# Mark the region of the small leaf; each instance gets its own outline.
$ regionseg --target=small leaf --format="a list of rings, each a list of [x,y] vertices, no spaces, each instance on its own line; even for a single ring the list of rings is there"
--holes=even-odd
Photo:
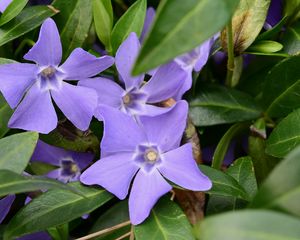
[[[57,13],[57,10],[52,7],[46,6],[32,6],[34,7],[29,7],[24,9],[13,21],[11,21],[0,28],[0,46],[4,45],[6,43],[11,41],[40,26],[46,18],[50,17]]]
[[[8,22],[18,15],[26,5],[28,1],[29,0],[13,0],[8,6],[3,13],[0,18],[0,26],[1,26]]]
[[[287,18],[288,17],[285,17],[281,19],[279,23],[278,23],[270,29],[264,32],[257,37],[255,41],[265,40],[269,40],[274,38],[275,36],[279,34],[283,27],[286,22]]]
[[[9,120],[13,112],[13,111],[9,106],[3,97],[1,93],[0,96],[0,131],[0,138],[2,138],[9,130],[9,128],[7,126]],[[1,153],[1,149],[0,151]]]
[[[275,41],[267,40],[260,40],[262,41],[258,41],[251,45],[246,51],[249,52],[255,52],[270,53],[274,53],[279,51],[283,48],[282,44],[279,43]]]
[[[244,188],[231,176],[221,171],[204,165],[200,165],[200,168],[203,173],[209,177],[213,184],[212,188],[208,191],[207,192],[208,194],[212,194],[224,196],[232,196],[246,200],[249,200],[249,197]]]
[[[277,210],[283,211],[300,217],[300,207],[299,203],[300,195],[300,160],[300,149],[299,147],[291,153],[280,163],[276,167],[271,173],[263,184],[260,188],[251,205],[251,207],[256,208],[271,208]]]
[[[150,217],[142,224],[138,225],[134,227],[134,231],[136,240],[154,239],[165,240],[194,240],[191,226],[188,221],[185,215],[179,207],[173,202],[166,197],[161,199],[157,205],[152,209]]]
[[[29,233],[40,231],[48,228],[66,223],[81,216],[94,210],[104,204],[112,198],[112,195],[102,189],[98,189],[91,187],[84,187],[78,182],[69,184],[70,186],[83,194],[85,196],[81,196],[71,192],[58,189],[54,189],[47,192],[34,199],[17,213],[9,223],[4,234],[4,240],[8,240],[14,237],[23,235]]]
[[[247,94],[237,90],[226,88],[221,86],[213,85],[206,85],[202,87],[201,94],[190,102],[190,115],[193,121],[196,126],[207,126],[219,124],[239,122],[258,118],[261,114],[261,109],[252,97]]]
[[[7,137],[0,140],[0,169],[4,169],[12,171],[16,173],[22,173],[26,167],[32,155],[37,143],[38,137],[38,133],[34,132],[24,132],[26,133],[15,134]]]
[[[146,0],[138,0],[132,5],[118,21],[115,25],[112,31],[111,42],[112,40],[112,48],[114,53],[115,53],[120,45],[127,37],[131,32],[136,32],[138,36],[141,34],[143,28],[145,16],[146,14]]]
[[[281,117],[285,116],[294,110],[300,107],[300,97],[299,93],[300,89],[300,73],[299,69],[300,63],[300,56],[296,56],[281,61],[281,62],[273,67],[267,76],[266,79],[265,87],[263,91],[263,95],[262,99],[264,104],[267,109],[266,112],[271,117]]]
[[[300,124],[299,126],[300,118],[300,109],[298,109],[290,114],[279,123],[278,125],[272,132],[266,143],[266,152],[271,155],[277,157],[283,157],[291,151],[300,144]]]
[[[100,40],[105,46],[107,51],[110,52],[111,50],[111,41],[110,43],[111,37],[111,33],[113,25],[113,12],[111,2],[111,0],[92,0],[93,17],[94,19],[95,28],[97,35]]]
[[[143,45],[135,65],[133,72],[136,75],[145,72],[165,63],[179,55],[187,52],[198,46],[223,28],[229,20],[238,4],[239,0],[224,0],[220,1],[202,0],[185,0],[183,5],[182,1],[166,0],[160,2],[155,20],[152,29],[149,34]]]
[[[238,211],[216,215],[205,219],[195,226],[195,231],[198,239],[203,240],[231,240],[235,239],[248,240],[295,240],[299,238],[300,234],[300,220],[296,218],[284,214],[263,210],[248,210],[244,211]]]
[[[295,24],[287,28],[284,35],[283,36],[282,41],[283,47],[284,45],[283,51],[291,55],[299,55],[300,53],[300,22],[296,22]]]

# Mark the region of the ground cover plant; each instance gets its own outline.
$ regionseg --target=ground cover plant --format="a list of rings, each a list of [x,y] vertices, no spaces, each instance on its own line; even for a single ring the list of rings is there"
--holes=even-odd
[[[66,240],[70,239],[135,240],[236,240],[300,240],[300,22],[300,0],[98,0],[0,0],[0,239]]]

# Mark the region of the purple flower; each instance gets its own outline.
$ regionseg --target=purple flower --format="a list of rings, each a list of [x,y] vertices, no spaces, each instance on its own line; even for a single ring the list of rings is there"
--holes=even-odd
[[[184,188],[196,191],[204,191],[210,189],[212,185],[211,181],[204,175],[199,170],[192,154],[192,147],[190,143],[180,146],[180,142],[186,125],[188,106],[185,101],[179,101],[170,111],[159,116],[153,117],[140,117],[139,124],[131,117],[113,108],[105,106],[101,107],[101,114],[104,120],[104,135],[101,144],[101,149],[104,156],[85,171],[80,178],[81,182],[88,185],[98,184],[105,188],[120,199],[124,199],[128,193],[129,188],[132,180],[134,178],[129,199],[129,208],[131,223],[138,224],[144,221],[150,213],[151,210],[160,197],[170,191],[172,187],[164,178],[169,180]]]
[[[13,202],[15,199],[15,195],[9,195],[1,199],[0,200],[0,225],[8,213],[11,207]]]
[[[79,180],[80,172],[84,169],[90,164],[91,164],[94,157],[94,155],[90,153],[81,153],[67,150],[49,145],[39,140],[35,150],[31,159],[32,162],[41,162],[53,165],[58,167],[57,169],[50,171],[47,175],[48,177],[53,178],[66,183],[66,182],[75,181]]]
[[[13,1],[11,0],[0,0],[0,12],[2,12],[3,13],[11,2]]]
[[[130,115],[144,115],[153,116],[161,114],[169,110],[169,109],[156,106],[153,104],[166,100],[174,95],[182,85],[185,76],[185,72],[179,65],[174,62],[171,62],[158,68],[155,73],[148,82],[144,83],[144,75],[133,77],[130,73],[140,48],[140,43],[136,33],[131,33],[127,39],[120,46],[116,54],[116,66],[123,84],[124,88],[111,80],[103,78],[98,78],[82,80],[78,83],[81,86],[93,88],[98,92],[98,101],[99,105],[95,112],[95,116],[100,119],[99,106],[103,104],[116,108]]]
[[[264,27],[267,29],[271,29],[273,27],[281,20],[282,16],[282,12],[283,4],[281,0],[272,0],[269,8],[268,13]]]
[[[37,42],[24,57],[27,60],[33,61],[37,64],[21,63],[6,64],[0,66],[0,90],[10,106],[13,108],[17,107],[8,124],[10,128],[18,128],[35,131],[43,133],[48,133],[56,127],[57,123],[57,116],[51,98],[52,97],[56,104],[70,121],[79,129],[84,130],[88,128],[95,109],[97,105],[97,95],[94,90],[81,86],[75,86],[64,81],[65,80],[76,80],[91,77],[113,65],[113,58],[108,56],[97,58],[80,48],[75,49],[64,63],[58,67],[62,57],[62,48],[58,30],[54,21],[49,18],[43,24],[41,28],[39,38]]]
[[[154,8],[150,7],[149,7],[146,12],[146,15],[143,28],[140,38],[140,41],[143,42],[146,36],[149,31],[156,13]]]

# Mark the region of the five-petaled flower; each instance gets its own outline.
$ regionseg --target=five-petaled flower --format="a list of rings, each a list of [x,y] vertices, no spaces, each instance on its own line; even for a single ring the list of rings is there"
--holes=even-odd
[[[81,171],[91,164],[94,157],[94,155],[90,153],[83,153],[67,150],[49,145],[39,140],[35,150],[31,159],[31,162],[42,162],[59,167],[47,173],[47,177],[53,178],[65,183],[67,182],[78,181]]]
[[[144,75],[133,77],[130,73],[140,48],[140,43],[136,33],[131,33],[125,41],[120,46],[116,54],[116,66],[125,89],[116,83],[109,79],[103,78],[98,78],[81,80],[78,85],[92,88],[96,90],[98,94],[98,107],[95,112],[95,116],[99,119],[101,119],[100,112],[99,113],[101,103],[117,108],[126,113],[133,116],[153,116],[158,115],[170,110],[170,109],[157,106],[155,104],[168,99],[180,88],[183,83],[182,79],[184,78],[186,74],[184,70],[177,64],[174,61],[162,66],[156,70],[154,74],[148,82],[144,83]]]
[[[102,186],[115,195],[120,199],[124,199],[128,193],[129,188],[132,180],[134,178],[129,199],[129,208],[131,223],[138,224],[142,222],[146,219],[154,205],[160,197],[170,191],[172,187],[164,178],[164,177],[182,187],[188,189],[196,191],[204,191],[210,189],[212,185],[211,181],[204,175],[200,171],[192,155],[192,147],[190,143],[180,146],[180,142],[186,125],[188,106],[185,101],[179,101],[170,111],[159,116],[152,117],[146,116],[141,116],[138,123],[131,117],[114,108],[103,106],[99,109],[104,122],[104,135],[101,144],[102,158],[82,173],[80,179],[82,183],[89,185],[97,184]]]
[[[21,63],[4,64],[0,66],[0,90],[10,106],[13,108],[17,107],[8,124],[10,128],[17,128],[35,131],[42,133],[48,133],[56,127],[58,119],[52,102],[51,97],[68,119],[78,128],[85,131],[88,127],[97,105],[97,93],[92,89],[81,86],[76,86],[63,81],[66,80],[78,80],[94,76],[112,65],[114,61],[112,57],[106,56],[98,58],[92,55],[80,48],[75,49],[61,66],[59,66],[62,56],[62,47],[58,30],[54,21],[49,18],[43,24],[41,28],[38,41],[35,44],[24,57],[27,60],[35,62],[37,64]]]

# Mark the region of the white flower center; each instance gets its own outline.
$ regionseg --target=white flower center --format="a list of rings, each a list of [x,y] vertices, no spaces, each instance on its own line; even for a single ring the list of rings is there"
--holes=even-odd
[[[53,77],[56,72],[56,69],[50,66],[46,68],[41,71],[41,75],[46,78],[50,78]]]
[[[155,162],[157,160],[158,156],[157,152],[153,150],[150,150],[146,152],[145,155],[146,160],[150,162]]]
[[[126,95],[122,97],[122,98],[124,105],[127,105],[131,103],[131,97],[129,93],[126,94]]]

